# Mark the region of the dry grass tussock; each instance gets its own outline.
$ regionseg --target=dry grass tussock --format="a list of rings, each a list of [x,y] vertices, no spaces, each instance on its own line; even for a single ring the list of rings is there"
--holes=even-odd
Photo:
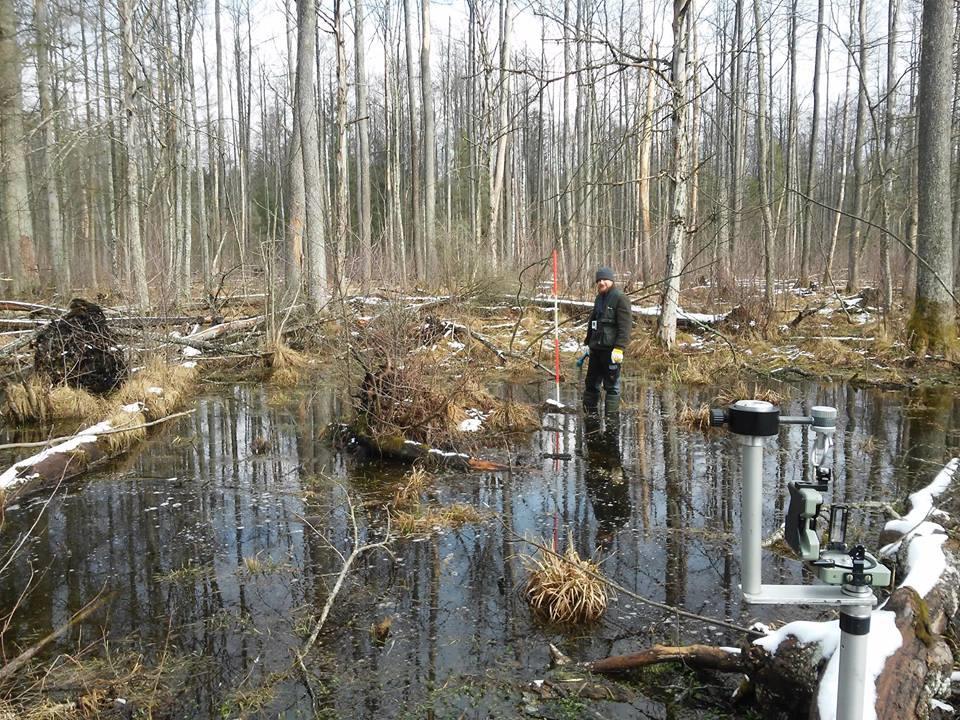
[[[106,404],[104,400],[84,390],[67,386],[52,387],[46,379],[34,374],[24,382],[8,385],[6,389],[6,398],[3,408],[3,415],[16,424],[34,422],[45,423],[65,419],[75,419],[90,420],[101,417],[106,410]]]
[[[562,624],[583,624],[598,620],[607,608],[608,598],[606,585],[602,580],[599,565],[588,559],[581,558],[571,544],[563,555],[541,552],[536,556],[522,556],[530,574],[524,591],[524,595],[534,612],[555,623]]]
[[[695,408],[684,404],[678,415],[677,420],[679,425],[692,429],[697,429],[707,431],[710,427],[710,405],[703,403]]]
[[[447,507],[441,507],[417,508],[412,511],[395,510],[391,515],[392,526],[398,534],[404,535],[419,534],[429,532],[435,529],[454,528],[467,524],[479,522],[483,517],[480,511],[472,506],[458,503]]]
[[[768,388],[762,388],[755,386],[751,389],[744,381],[738,381],[735,385],[724,390],[717,395],[714,401],[715,405],[720,406],[727,406],[739,400],[749,399],[766,401],[778,406],[782,404],[786,398],[776,391]]]
[[[301,380],[303,372],[309,363],[307,358],[301,353],[291,348],[281,341],[275,341],[266,345],[264,352],[266,365],[271,369],[270,380],[272,384],[287,387],[298,384]]]
[[[508,400],[508,401],[498,403],[496,408],[488,416],[485,424],[492,431],[506,433],[530,432],[541,428],[541,418],[535,409],[527,405]]]
[[[144,412],[148,419],[153,420],[169,415],[179,406],[195,381],[196,369],[167,363],[161,358],[152,358],[141,370],[132,374],[120,389],[110,396],[110,401],[116,408],[138,402],[143,404]]]
[[[403,484],[396,490],[391,504],[397,510],[407,510],[418,507],[420,503],[420,495],[434,482],[434,476],[421,466],[417,466],[403,476]]]

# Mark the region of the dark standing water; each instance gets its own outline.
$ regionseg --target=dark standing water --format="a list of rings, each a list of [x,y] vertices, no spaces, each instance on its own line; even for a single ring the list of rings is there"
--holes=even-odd
[[[736,447],[726,434],[685,430],[673,421],[683,403],[695,406],[713,393],[629,385],[621,419],[587,427],[576,415],[547,414],[543,431],[512,451],[525,468],[510,474],[442,475],[433,491],[440,502],[466,501],[490,513],[481,524],[395,542],[393,554],[366,555],[351,574],[308,664],[315,677],[311,691],[329,718],[510,717],[524,713],[514,688],[544,675],[551,640],[579,660],[635,649],[653,641],[734,643],[737,638],[711,626],[682,622],[621,595],[597,628],[565,634],[535,622],[518,592],[525,575],[517,555],[533,551],[501,526],[537,539],[570,536],[581,554],[603,547],[605,574],[644,596],[742,624],[755,617],[792,617],[788,610],[746,608],[737,591],[739,490]],[[103,588],[115,593],[108,607],[55,650],[74,653],[81,644],[105,637],[114,653],[128,649],[144,654],[145,663],[182,667],[167,717],[314,717],[312,701],[299,674],[286,672],[342,561],[310,525],[346,554],[352,543],[346,492],[361,503],[388,479],[393,487],[404,468],[386,468],[335,452],[318,437],[341,408],[329,387],[286,394],[258,386],[208,387],[193,415],[166,429],[125,464],[91,476],[41,512],[42,499],[8,510],[2,538],[8,548],[37,524],[3,579],[0,602],[6,615],[32,576],[35,590],[23,600],[2,640],[7,656],[59,626]],[[896,499],[929,481],[958,444],[957,405],[947,390],[913,395],[814,386],[799,389],[783,410],[796,415],[813,404],[835,404],[840,412],[832,497],[847,502]],[[765,453],[765,535],[780,525],[788,482],[801,476],[805,461],[802,429],[791,428]],[[625,717],[679,717],[687,711],[664,701],[641,699],[621,708]],[[766,554],[765,580],[802,581],[798,563]],[[385,520],[376,502],[360,510],[362,539],[376,540]],[[882,518],[861,512],[855,521],[874,543]],[[551,388],[531,386],[511,390],[533,403],[547,399]],[[393,619],[386,641],[376,642],[369,627],[384,618]],[[268,438],[272,449],[262,456],[250,449],[256,438]],[[571,461],[541,460],[541,453],[572,453]]]

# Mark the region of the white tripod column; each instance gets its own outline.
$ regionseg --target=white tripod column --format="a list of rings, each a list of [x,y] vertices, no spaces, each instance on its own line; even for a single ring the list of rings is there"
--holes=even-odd
[[[761,589],[762,475],[763,447],[763,437],[738,435],[736,440],[741,446],[742,461],[741,518],[741,575],[742,593],[750,595],[760,594]]]
[[[849,606],[842,609],[840,615],[840,623],[841,633],[837,705],[837,720],[862,720],[868,644],[871,616],[871,605],[867,604],[859,606]],[[866,596],[868,604],[873,596],[869,588],[857,588]],[[846,586],[843,591],[849,592]]]

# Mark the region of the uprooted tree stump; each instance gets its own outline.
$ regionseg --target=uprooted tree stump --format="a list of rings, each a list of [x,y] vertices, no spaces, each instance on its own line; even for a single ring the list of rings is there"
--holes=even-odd
[[[942,525],[929,520],[930,516],[945,522],[947,515],[933,508],[933,499],[944,492],[952,482],[960,461],[951,459],[930,485],[910,495],[911,511],[906,517],[888,522],[883,533],[889,543],[880,551],[883,557],[896,558],[901,583],[872,615],[864,707],[874,709],[877,720],[927,720],[940,698],[949,697],[951,673],[955,661],[952,638],[960,621],[960,553]],[[596,673],[620,672],[665,662],[680,662],[699,669],[748,674],[759,705],[792,717],[831,718],[836,714],[836,678],[840,632],[837,620],[819,622],[799,621],[790,623],[760,639],[734,649],[703,645],[679,647],[655,646],[636,653],[606,658],[585,664],[584,668]]]
[[[118,340],[109,326],[103,311],[98,305],[76,297],[71,302],[67,313],[62,317],[53,321],[38,334],[33,343],[35,372],[48,378],[53,385],[66,385],[76,388],[81,388],[98,395],[106,394],[121,384],[127,375],[126,361]]]

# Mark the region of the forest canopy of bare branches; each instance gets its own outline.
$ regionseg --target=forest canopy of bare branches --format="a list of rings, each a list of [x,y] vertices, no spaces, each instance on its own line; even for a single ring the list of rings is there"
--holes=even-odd
[[[611,264],[633,287],[661,283],[667,306],[686,282],[707,280],[729,298],[763,292],[768,303],[777,282],[880,289],[886,308],[900,289],[910,299],[918,281],[928,305],[953,304],[953,270],[960,231],[960,204],[949,202],[956,188],[954,11],[944,0],[874,2],[694,0],[663,3],[479,0],[431,5],[430,0],[274,3],[234,0],[89,3],[84,0],[0,0],[0,142],[2,146],[2,263],[13,293],[53,287],[66,297],[80,288],[114,289],[139,305],[176,303],[202,284],[207,294],[228,274],[281,289],[318,307],[343,283],[440,284],[516,274],[558,249],[565,282],[577,285],[596,264]],[[920,72],[920,48],[924,50],[938,71]]]

